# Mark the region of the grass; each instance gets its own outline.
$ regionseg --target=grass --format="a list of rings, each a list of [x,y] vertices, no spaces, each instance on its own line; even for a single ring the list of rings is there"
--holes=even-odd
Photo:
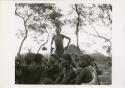
[[[92,55],[95,59],[95,61],[98,67],[103,70],[103,73],[100,75],[99,76],[100,84],[103,85],[111,85],[112,83],[111,79],[112,81],[112,69],[111,62],[112,64],[111,59],[112,58],[109,58],[103,55],[97,53]]]
[[[92,58],[93,56],[96,63],[100,70],[101,68],[103,71],[103,73],[102,74],[98,76],[100,81],[100,84],[103,85],[111,85],[112,84],[111,79],[112,81],[112,68],[111,63],[112,63],[110,58],[108,58],[108,57],[98,53],[94,53],[96,54],[91,54]],[[24,61],[23,65],[27,64],[25,62],[26,57],[28,60],[28,58],[33,59],[33,57],[36,55],[33,53],[29,54],[24,54],[20,56],[23,58],[20,58]],[[49,56],[43,56],[47,58]]]

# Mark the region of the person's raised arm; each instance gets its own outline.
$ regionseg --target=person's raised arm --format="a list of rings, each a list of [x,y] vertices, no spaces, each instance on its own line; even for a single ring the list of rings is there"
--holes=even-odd
[[[67,45],[65,49],[67,49],[71,41],[71,38],[68,37],[63,35],[64,37],[65,38],[69,40]]]
[[[75,84],[81,84],[82,82],[82,80],[85,74],[85,70],[83,68],[82,71],[80,73],[76,78]]]

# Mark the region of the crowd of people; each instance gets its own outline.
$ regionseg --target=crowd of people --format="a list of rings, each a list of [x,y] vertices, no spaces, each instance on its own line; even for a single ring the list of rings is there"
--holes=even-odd
[[[71,39],[68,37],[62,34],[59,33],[61,33],[61,29],[59,26],[56,30],[56,36],[55,34],[52,38],[51,45],[51,53],[48,59],[41,54],[39,54],[29,53],[23,57],[21,55],[17,55],[15,63],[15,80],[16,84],[92,84],[94,85],[99,83],[98,79],[97,78],[97,74],[94,67],[92,58],[88,55],[75,56],[75,61],[70,54],[64,53],[67,49],[70,43]],[[63,46],[63,42],[64,38],[68,40],[70,40],[65,48]],[[55,47],[56,49],[54,54],[52,54],[53,48],[52,49],[53,40],[55,43]]]
[[[71,57],[71,55],[67,54],[62,55],[62,56],[63,57],[59,58],[54,54],[52,54],[48,57],[50,58],[45,58],[43,55],[39,54],[28,53],[23,59],[21,57],[17,57],[15,63],[15,78],[16,84],[95,84],[93,85],[98,84],[96,71],[95,71],[89,56],[80,56],[80,58],[77,64],[79,65],[76,65],[73,61]]]

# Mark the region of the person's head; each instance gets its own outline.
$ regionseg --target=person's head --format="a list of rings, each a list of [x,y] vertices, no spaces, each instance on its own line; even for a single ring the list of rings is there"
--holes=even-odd
[[[57,19],[55,23],[56,29],[56,33],[59,34],[61,33],[61,28],[63,25],[64,24],[60,21],[58,20]]]
[[[72,59],[70,55],[68,54],[64,54],[61,58],[63,66],[70,66],[71,62],[72,64]]]
[[[57,28],[56,30],[56,34],[60,34],[61,32],[61,28]]]
[[[34,59],[35,62],[39,64],[39,62],[40,64],[43,58],[43,55],[41,54],[37,54],[35,58]]]
[[[54,64],[58,59],[56,55],[55,54],[51,54],[49,59],[49,63]]]
[[[91,57],[87,55],[82,55],[81,57],[80,55],[79,66],[81,67],[85,67],[91,65]]]

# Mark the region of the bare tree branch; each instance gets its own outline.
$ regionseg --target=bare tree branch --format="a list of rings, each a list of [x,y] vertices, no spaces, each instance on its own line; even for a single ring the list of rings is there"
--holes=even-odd
[[[15,10],[15,15],[16,15],[23,19],[24,22],[26,20],[21,16],[19,15],[17,11],[18,10],[17,6]]]
[[[47,34],[47,38],[46,42],[41,45],[37,51],[37,55],[42,47],[43,46],[48,43],[49,37],[49,33],[46,28],[47,27],[44,28]],[[47,17],[44,17],[45,22],[46,24]]]
[[[18,9],[16,6],[15,13],[16,15],[23,19],[24,26],[25,30],[25,35],[22,41],[21,42],[18,53],[19,57],[20,55],[23,44],[26,39],[28,34],[27,25],[26,24],[28,20],[32,15],[33,14],[28,15],[27,19],[25,21],[24,17],[20,16],[17,11]]]
[[[111,46],[112,44],[112,42],[110,40],[112,39],[108,39],[102,36],[93,34],[92,33],[84,32],[91,35],[92,35],[92,36],[100,38],[105,40],[109,42],[110,44]]]
[[[47,30],[46,31],[46,27],[45,29],[47,34],[47,38],[46,42],[41,45],[38,50],[37,53],[37,55],[42,47],[43,46],[47,43],[48,43],[49,38],[49,34]]]
[[[94,30],[98,36],[100,36],[99,32],[95,29],[95,27],[90,24],[90,25]]]

